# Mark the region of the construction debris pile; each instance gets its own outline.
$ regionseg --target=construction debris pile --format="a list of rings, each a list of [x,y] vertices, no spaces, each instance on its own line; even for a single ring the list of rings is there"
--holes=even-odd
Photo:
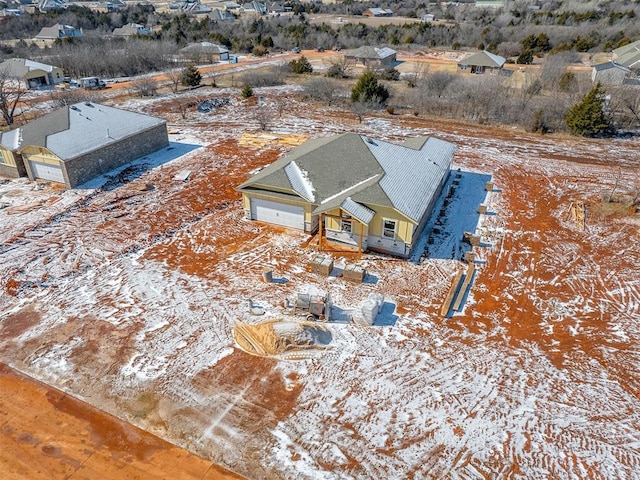
[[[332,334],[324,325],[313,322],[302,321],[298,322],[284,321],[280,319],[275,319],[256,324],[250,324],[239,322],[234,326],[234,338],[238,346],[247,353],[260,356],[270,356],[293,352],[302,352],[310,350],[326,348],[331,342]]]

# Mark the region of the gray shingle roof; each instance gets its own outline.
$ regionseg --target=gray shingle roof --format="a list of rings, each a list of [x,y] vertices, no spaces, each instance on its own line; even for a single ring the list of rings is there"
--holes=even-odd
[[[86,102],[64,107],[41,117],[17,129],[20,139],[18,147],[20,149],[28,145],[45,147],[65,161],[95,150],[135,134],[149,129],[165,122],[163,119],[90,102]]]
[[[342,209],[361,222],[367,225],[371,222],[376,212],[361,204],[354,201],[351,197],[347,197],[340,205]]]
[[[506,60],[506,59],[498,55],[493,54],[487,51],[482,51],[471,55],[457,62],[460,65],[468,65],[490,67],[499,68],[503,66]]]
[[[390,48],[386,47],[381,48],[369,46],[362,46],[355,50],[348,53],[349,57],[364,59],[383,59],[394,55],[398,52]]]
[[[297,168],[303,172],[308,185],[304,189],[312,188],[314,199],[312,203],[317,206],[313,213],[321,213],[345,204],[356,213],[352,216],[367,218],[365,211],[354,206],[356,202],[364,208],[371,209],[365,206],[385,206],[394,208],[416,223],[420,221],[442,179],[449,171],[456,145],[434,138],[409,143],[421,144],[420,148],[394,144],[351,133],[338,136],[310,140],[265,168],[239,186],[239,190],[257,189],[283,191],[297,191],[300,197],[309,201],[309,195],[300,194],[300,185],[294,185],[299,179],[285,172],[294,161]]]

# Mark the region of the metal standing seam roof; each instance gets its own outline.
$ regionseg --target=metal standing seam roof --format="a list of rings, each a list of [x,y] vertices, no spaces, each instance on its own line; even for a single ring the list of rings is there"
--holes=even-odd
[[[598,64],[594,65],[593,68],[597,71],[601,71],[613,68],[619,69],[629,73],[630,69],[622,65],[621,65],[614,61],[607,61],[609,62],[605,62]]]
[[[469,65],[489,67],[502,67],[507,59],[489,52],[485,50],[471,55],[463,59],[458,62],[459,65]]]
[[[419,151],[382,141],[364,142],[381,165],[385,174],[378,183],[391,201],[396,209],[414,221],[419,222],[444,177],[450,169],[456,146],[446,141],[430,137]]]
[[[612,53],[617,57],[624,55],[630,52],[635,51],[640,52],[640,40],[636,41],[618,48],[613,50]]]
[[[619,56],[613,61],[628,68],[637,68],[640,64],[640,49],[632,49],[623,54]]]
[[[30,145],[45,147],[59,157],[63,161],[75,158],[161,124],[166,123],[163,119],[90,102],[84,102],[68,106],[50,113],[31,122],[18,129],[21,135],[19,149]]]
[[[291,161],[284,169],[293,189],[301,196],[310,202],[315,202],[314,190],[313,187],[309,181],[307,173],[302,171],[298,166],[295,161]]]
[[[363,205],[354,201],[351,197],[347,197],[341,204],[340,207],[350,215],[355,218],[363,224],[367,225],[371,222],[376,212]]]

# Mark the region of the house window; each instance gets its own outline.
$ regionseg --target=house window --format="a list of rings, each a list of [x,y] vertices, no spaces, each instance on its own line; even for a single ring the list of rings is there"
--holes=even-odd
[[[386,238],[395,239],[397,222],[394,220],[384,219],[383,222],[383,230],[382,234],[384,238]]]
[[[342,218],[341,221],[341,231],[349,233],[352,233],[352,220],[350,219]]]

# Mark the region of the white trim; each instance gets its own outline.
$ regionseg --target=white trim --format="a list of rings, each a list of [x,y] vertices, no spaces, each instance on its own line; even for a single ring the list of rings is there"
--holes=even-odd
[[[392,239],[396,239],[397,233],[398,222],[396,219],[386,218],[383,217],[382,222],[382,230],[381,234],[383,238]],[[393,236],[386,235],[389,230],[385,225],[386,222],[393,222],[394,225],[393,230]]]

